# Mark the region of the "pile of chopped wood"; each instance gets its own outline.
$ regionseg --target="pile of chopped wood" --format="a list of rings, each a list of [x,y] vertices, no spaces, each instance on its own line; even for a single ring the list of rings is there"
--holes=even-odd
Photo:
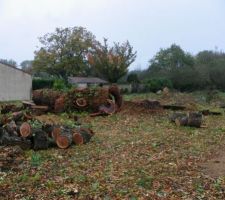
[[[51,124],[46,124],[40,121],[27,117],[26,112],[21,111],[14,113],[9,117],[3,117],[4,119],[6,118],[8,119],[1,122],[0,131],[0,145],[9,146],[19,146],[23,149],[31,149],[37,150],[46,149],[52,146],[56,146],[63,149],[67,148],[73,144],[78,145],[88,143],[91,139],[94,134],[92,130],[87,128],[81,128],[78,126],[75,128],[71,128],[67,126],[63,126]]]
[[[122,96],[119,89],[116,85],[114,85],[108,88],[99,88],[91,89],[93,88],[78,89],[74,89],[68,92],[63,93],[59,91],[55,91],[48,89],[37,90],[33,91],[33,100],[36,105],[30,105],[32,109],[38,110],[41,112],[47,112],[49,111],[57,113],[74,110],[86,111],[93,112],[92,116],[113,114],[121,109],[123,102]]]

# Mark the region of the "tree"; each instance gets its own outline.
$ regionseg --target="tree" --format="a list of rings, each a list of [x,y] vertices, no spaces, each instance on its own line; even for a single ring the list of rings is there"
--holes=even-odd
[[[137,74],[135,73],[130,73],[127,78],[127,82],[130,83],[139,83],[140,82]]]
[[[121,44],[120,43],[116,43],[111,47],[110,48],[107,42],[107,39],[104,39],[104,43],[102,44],[99,43],[95,45],[94,53],[93,51],[88,57],[89,63],[97,75],[107,80],[112,83],[115,83],[123,76],[128,73],[128,68],[135,60],[136,56],[136,52],[133,51],[133,48],[128,41],[125,42]]]
[[[10,65],[14,67],[16,67],[17,63],[17,62],[12,59],[0,59],[0,62]]]
[[[22,68],[22,70],[28,73],[32,74],[32,65],[33,61],[29,60],[26,60],[22,62],[21,61],[20,65]]]
[[[33,63],[33,67],[36,72],[46,72],[53,75],[67,79],[68,76],[81,75],[86,75],[89,73],[90,69],[87,59],[87,55],[89,51],[93,48],[94,43],[96,43],[95,36],[84,28],[82,27],[75,27],[71,28],[56,28],[55,33],[49,33],[40,38],[39,39],[42,46],[39,50],[35,52],[35,58]]]
[[[153,73],[157,73],[166,74],[169,72],[175,71],[176,70],[182,67],[187,66],[193,66],[194,64],[194,58],[190,54],[183,51],[180,46],[174,44],[170,47],[166,49],[162,49],[156,54],[154,58],[149,61],[150,62],[149,71]]]

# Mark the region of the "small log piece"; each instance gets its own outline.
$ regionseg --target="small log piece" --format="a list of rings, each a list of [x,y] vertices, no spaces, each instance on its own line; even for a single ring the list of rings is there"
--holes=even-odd
[[[60,132],[57,136],[56,139],[56,143],[59,148],[64,149],[68,148],[72,143],[72,135],[71,130],[64,127],[60,127]]]

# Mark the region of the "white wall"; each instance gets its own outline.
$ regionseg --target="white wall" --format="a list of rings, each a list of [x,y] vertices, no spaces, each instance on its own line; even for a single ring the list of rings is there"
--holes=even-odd
[[[4,101],[21,100],[28,100],[31,98],[32,84],[32,79],[31,75],[28,74],[23,72],[23,71],[15,69],[6,65],[0,63],[0,101]]]

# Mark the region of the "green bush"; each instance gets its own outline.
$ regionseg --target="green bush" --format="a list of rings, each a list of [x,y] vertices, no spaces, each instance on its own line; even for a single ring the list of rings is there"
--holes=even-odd
[[[55,79],[53,86],[53,89],[58,90],[65,90],[67,87],[65,81],[62,79]]]
[[[163,78],[153,78],[148,80],[147,80],[144,85],[145,85],[145,91],[148,92],[157,92],[158,90],[162,90],[164,87],[173,88],[173,84],[172,83],[169,79]]]
[[[33,90],[41,89],[46,88],[52,88],[54,83],[54,79],[46,79],[40,78],[36,78],[32,80],[32,84]]]

